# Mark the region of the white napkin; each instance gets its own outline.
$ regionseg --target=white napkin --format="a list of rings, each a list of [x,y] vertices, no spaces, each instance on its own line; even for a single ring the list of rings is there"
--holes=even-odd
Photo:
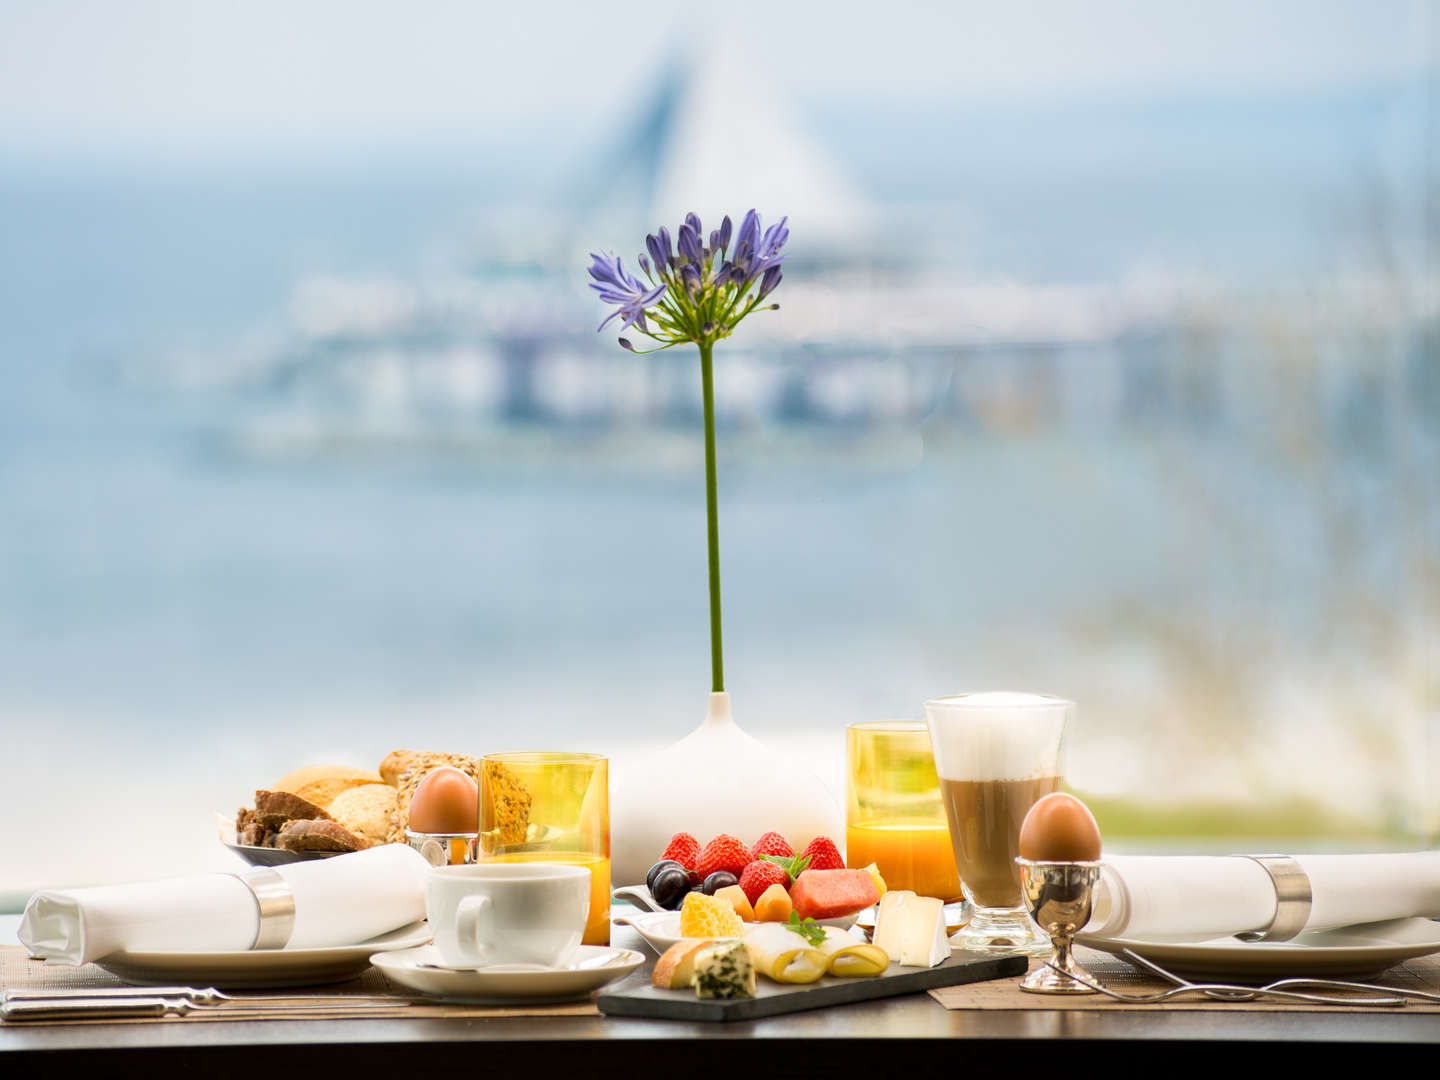
[[[29,899],[18,934],[31,953],[54,963],[79,965],[119,952],[210,952],[248,950],[257,936],[259,915],[256,899],[241,878],[228,874],[208,874],[146,882],[38,892]],[[356,944],[424,918],[427,860],[407,845],[389,844],[326,859],[288,864],[274,868],[290,886],[295,898],[295,921],[287,949]]]
[[[1094,893],[1094,911],[1084,933],[1136,939],[1201,940],[1266,929],[1276,915],[1275,885],[1263,867],[1252,859],[1234,856],[1119,856],[1106,859]],[[1312,904],[1305,930],[1320,930],[1398,918],[1440,916],[1440,851],[1390,854],[1293,856],[1311,880]]]

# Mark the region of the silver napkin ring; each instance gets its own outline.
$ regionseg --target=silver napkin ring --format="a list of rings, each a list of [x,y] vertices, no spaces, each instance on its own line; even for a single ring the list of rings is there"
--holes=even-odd
[[[1310,882],[1304,870],[1295,859],[1284,855],[1245,856],[1260,864],[1272,880],[1276,895],[1276,910],[1272,922],[1265,929],[1235,934],[1237,938],[1246,942],[1269,941],[1284,941],[1292,939],[1303,930],[1310,916],[1312,897]]]
[[[295,921],[295,906],[293,892],[285,879],[272,868],[258,867],[237,876],[249,889],[256,899],[259,914],[257,935],[250,949],[257,950],[280,949],[285,947],[292,934]]]

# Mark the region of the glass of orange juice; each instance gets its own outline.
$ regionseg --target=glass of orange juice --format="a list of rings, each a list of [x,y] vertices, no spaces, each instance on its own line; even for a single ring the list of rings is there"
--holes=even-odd
[[[925,721],[895,720],[851,724],[847,728],[847,814],[846,859],[848,867],[859,868],[875,862],[890,889],[907,890],[949,902],[964,899]]]
[[[602,755],[548,752],[486,754],[481,763],[480,816],[476,862],[542,862],[584,865],[591,873],[590,907],[583,943],[589,945],[609,944],[610,862],[608,778],[608,760]]]

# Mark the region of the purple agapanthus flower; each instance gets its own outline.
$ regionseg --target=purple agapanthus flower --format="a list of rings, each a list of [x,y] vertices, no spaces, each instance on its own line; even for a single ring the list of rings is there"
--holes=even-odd
[[[736,231],[729,216],[707,236],[697,214],[688,213],[673,238],[664,226],[646,238],[646,251],[637,258],[644,282],[626,272],[618,256],[593,254],[590,273],[601,299],[618,307],[600,325],[601,330],[618,316],[623,316],[621,331],[633,325],[665,349],[688,341],[704,345],[729,336],[739,322],[755,310],[774,310],[778,305],[759,306],[781,282],[782,249],[789,238],[788,217],[763,230],[759,213],[751,208]],[[642,352],[624,337],[620,345],[635,352]],[[647,326],[647,309],[654,324]]]
[[[621,258],[613,255],[606,256],[592,253],[592,264],[588,270],[594,280],[591,284],[603,302],[620,305],[597,327],[597,332],[618,316],[624,316],[621,331],[638,322],[643,331],[645,309],[655,304],[666,291],[666,285],[663,281],[658,286],[649,289],[624,269]]]

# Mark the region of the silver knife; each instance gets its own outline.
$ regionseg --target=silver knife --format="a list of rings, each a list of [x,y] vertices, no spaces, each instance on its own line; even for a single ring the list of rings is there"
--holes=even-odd
[[[198,1013],[233,1015],[268,1014],[278,1011],[293,1013],[309,1012],[330,1015],[343,1012],[363,1013],[371,1009],[408,1005],[410,1002],[326,1003],[279,1005],[204,1005],[192,1003],[183,997],[150,996],[74,997],[35,1000],[7,1000],[0,1004],[0,1020],[10,1022],[73,1019],[111,1019],[143,1017],[185,1016]]]
[[[136,985],[132,986],[51,988],[13,988],[0,990],[0,1003],[15,1001],[53,1001],[138,998],[143,997],[182,998],[198,1005],[231,1004],[242,1005],[255,1002],[276,1002],[351,1003],[377,1001],[394,1004],[411,1003],[415,998],[405,996],[385,994],[263,994],[239,996],[225,993],[213,987],[161,986]]]

